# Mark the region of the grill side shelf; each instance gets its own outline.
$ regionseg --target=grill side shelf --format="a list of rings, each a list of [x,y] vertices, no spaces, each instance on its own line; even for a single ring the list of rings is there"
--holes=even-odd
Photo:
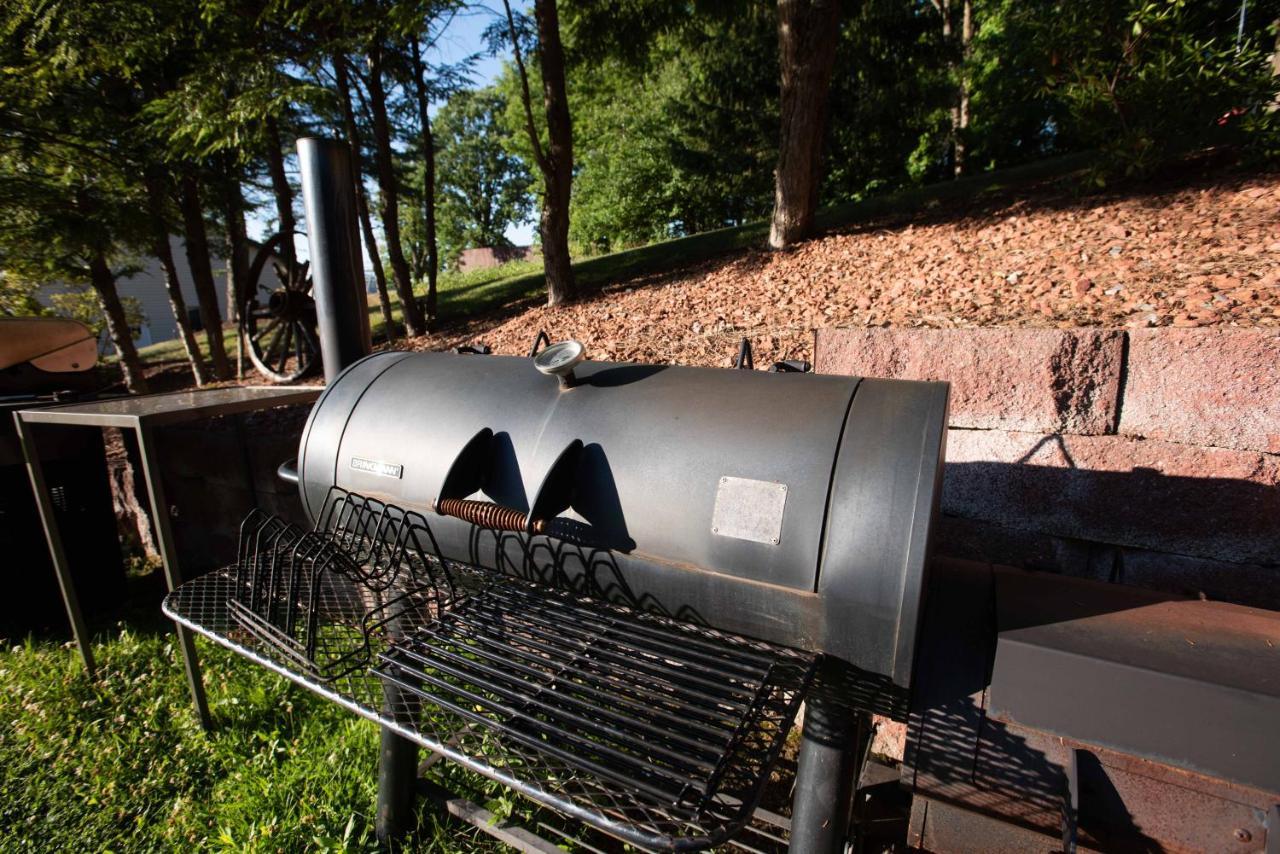
[[[167,616],[265,667],[519,793],[643,849],[700,850],[726,841],[749,821],[813,676],[817,656],[648,613],[417,554],[417,563],[393,586],[371,592],[360,583],[366,572],[327,562],[310,578],[310,564],[299,564],[301,584],[272,591],[239,565],[192,580],[165,598]],[[252,600],[262,614],[306,612],[307,620],[274,624],[243,604]],[[383,679],[399,687],[404,708],[385,707]],[[447,593],[431,582],[449,578]],[[253,566],[274,565],[250,554]]]

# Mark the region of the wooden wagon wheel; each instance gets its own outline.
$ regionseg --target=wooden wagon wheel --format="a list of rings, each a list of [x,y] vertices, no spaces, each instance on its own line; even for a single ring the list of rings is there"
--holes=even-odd
[[[286,262],[272,262],[281,287],[272,290],[257,283],[266,264],[285,239],[292,240],[293,234],[276,233],[258,251],[249,270],[249,281],[255,285],[254,293],[246,300],[241,312],[241,332],[249,357],[260,374],[272,382],[281,383],[296,381],[313,371],[320,364],[320,350],[318,344],[315,305],[310,293],[312,284],[308,263]]]

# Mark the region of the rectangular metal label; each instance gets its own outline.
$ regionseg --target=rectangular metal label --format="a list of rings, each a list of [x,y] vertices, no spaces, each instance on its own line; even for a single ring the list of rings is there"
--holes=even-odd
[[[781,483],[726,476],[719,480],[711,528],[713,534],[772,545],[779,544],[788,486]]]
[[[402,465],[356,457],[352,457],[350,461],[350,467],[355,470],[366,472],[381,476],[399,479],[402,475],[403,467]]]

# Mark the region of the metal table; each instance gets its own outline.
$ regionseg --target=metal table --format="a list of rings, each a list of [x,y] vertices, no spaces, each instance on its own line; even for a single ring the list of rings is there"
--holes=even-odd
[[[182,582],[159,462],[155,453],[154,428],[162,426],[315,401],[322,387],[237,387],[168,393],[88,402],[14,412],[14,417],[58,581],[77,645],[91,679],[96,673],[90,641],[78,601],[54,511],[53,499],[46,487],[37,441],[39,424],[131,429],[136,433],[158,545],[169,591],[176,589]],[[180,625],[176,626],[190,690],[202,727],[209,729],[211,720],[190,630]]]

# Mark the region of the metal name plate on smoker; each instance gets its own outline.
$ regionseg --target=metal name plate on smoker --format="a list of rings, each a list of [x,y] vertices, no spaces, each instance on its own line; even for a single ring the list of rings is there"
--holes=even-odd
[[[716,535],[775,545],[779,544],[788,487],[781,483],[726,476],[719,481],[713,514],[711,532]]]
[[[402,475],[403,467],[402,465],[372,460],[356,457],[352,457],[350,461],[350,467],[355,470],[366,472],[381,476],[399,479]]]

